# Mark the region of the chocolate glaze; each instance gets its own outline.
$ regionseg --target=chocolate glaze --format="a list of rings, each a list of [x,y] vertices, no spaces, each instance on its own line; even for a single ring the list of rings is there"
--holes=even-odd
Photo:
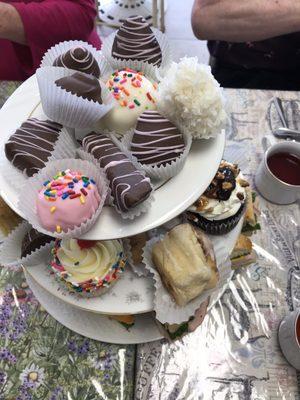
[[[101,93],[101,89],[100,84],[98,79],[93,76],[81,72],[77,72],[73,74],[73,75],[61,78],[55,81],[55,84],[68,92],[83,98],[102,104]]]
[[[36,229],[32,228],[26,234],[23,239],[21,249],[21,258],[25,257],[46,244],[49,243],[55,239],[51,237],[43,234],[39,232]]]
[[[82,46],[78,46],[73,48],[72,48],[66,52],[57,57],[53,63],[53,67],[54,66],[62,67],[79,71],[85,73],[93,75],[98,78],[100,77],[100,69],[98,64],[92,54],[89,50]]]
[[[157,40],[149,25],[143,17],[139,16],[134,16],[126,19],[122,26],[118,30],[115,37],[112,49],[112,57],[124,60],[128,59],[144,61],[160,67],[162,60],[162,56],[161,49]]]
[[[85,151],[93,155],[98,161],[105,172],[110,183],[110,188],[114,199],[114,203],[119,210],[125,212],[136,206],[148,198],[152,190],[149,178],[144,177],[142,173],[138,171],[126,155],[120,151],[118,147],[105,135],[92,132],[83,139],[82,144]]]
[[[27,174],[27,176],[31,176],[44,167],[50,156],[59,137],[59,133],[62,128],[62,125],[48,120],[44,121],[41,121],[35,118],[30,118],[22,124],[20,128],[11,136],[5,146],[5,153],[8,160],[11,161],[14,166]]]
[[[140,163],[145,164],[165,165],[177,159],[183,153],[185,146],[183,136],[171,122],[156,111],[146,111],[139,116],[132,140],[131,145],[131,153],[137,158]]]

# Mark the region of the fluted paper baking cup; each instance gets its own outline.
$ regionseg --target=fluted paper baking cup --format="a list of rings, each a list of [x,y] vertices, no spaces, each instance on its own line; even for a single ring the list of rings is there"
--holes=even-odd
[[[154,179],[162,179],[167,180],[178,174],[182,169],[185,163],[191,147],[192,141],[191,137],[188,135],[184,135],[185,147],[183,152],[177,159],[170,162],[165,165],[158,166],[153,164],[143,164],[139,162],[134,155],[130,151],[132,139],[134,134],[134,130],[124,135],[120,143],[122,150],[127,150],[136,160],[140,169],[144,171],[147,176]],[[147,150],[147,148],[144,149]]]
[[[102,46],[102,54],[103,56],[111,66],[114,70],[118,70],[123,69],[126,67],[131,68],[138,71],[142,71],[146,75],[155,80],[159,80],[159,77],[164,74],[164,70],[169,67],[173,59],[173,56],[170,44],[168,40],[167,36],[157,29],[152,27],[152,29],[160,46],[162,54],[162,62],[159,68],[150,63],[142,61],[130,59],[123,60],[112,57],[112,49],[116,33],[114,32],[104,39]]]
[[[16,227],[2,243],[0,249],[0,253],[1,265],[9,269],[16,270],[20,269],[21,265],[32,266],[45,262],[48,256],[50,261],[50,250],[53,245],[53,242],[47,244],[39,247],[39,248],[29,254],[25,257],[21,257],[21,251],[22,243],[23,239],[26,234],[31,228],[30,223],[24,221]]]
[[[135,274],[140,277],[143,276],[148,276],[150,272],[148,271],[150,270],[146,269],[145,265],[143,262],[137,263],[134,262],[132,256],[132,250],[130,242],[131,241],[127,238],[123,238],[123,245],[124,249],[127,259],[128,263]]]
[[[154,191],[152,186],[152,191],[150,195],[146,200],[139,204],[135,207],[125,212],[122,211],[117,208],[114,201],[114,198],[110,189],[110,199],[108,203],[115,208],[116,212],[121,215],[122,218],[131,220],[136,218],[138,217],[149,210],[151,206],[151,204],[154,200],[154,196],[153,193]],[[95,165],[97,165],[100,167],[98,160],[96,160],[94,156],[81,149],[77,151],[78,156],[83,160],[87,160]],[[140,172],[145,176],[142,170]]]
[[[75,158],[77,145],[75,141],[68,132],[65,128],[62,128],[59,134],[59,137],[54,146],[54,148],[45,164],[50,161],[68,158]],[[1,170],[5,172],[4,179],[15,189],[20,190],[21,187],[24,186],[29,178],[23,170],[23,172],[17,168],[6,158],[5,154],[4,145],[1,150],[3,154],[1,158],[0,165]],[[35,176],[38,172],[37,173],[32,176]]]
[[[55,81],[64,77],[71,76],[75,71],[59,67],[44,67],[38,69],[36,72],[43,109],[47,117],[67,127],[72,128],[84,129],[93,128],[96,123],[113,108],[115,101],[109,91],[101,80],[99,80],[101,88],[101,96],[103,104],[100,104],[91,100],[85,99],[63,89],[55,84]]]
[[[122,70],[126,68],[129,68],[137,72],[141,71],[145,77],[153,83],[158,83],[158,73],[156,69],[150,64],[142,65],[142,70],[141,67],[140,62],[136,61],[131,61],[131,65],[120,65],[119,67],[115,68],[102,56],[101,58],[103,66],[103,73],[101,76],[100,80],[104,83],[106,84],[107,82],[111,77],[114,72]]]
[[[112,287],[122,276],[124,269],[114,269],[114,279],[109,282],[110,283],[106,282],[105,285],[100,287],[92,286],[93,290],[88,292],[84,290],[83,291],[77,290],[84,284],[82,283],[73,282],[71,283],[66,281],[60,271],[56,270],[49,264],[48,268],[53,275],[56,281],[62,289],[62,290],[66,291],[79,298],[89,298],[100,297],[112,288]],[[124,255],[119,256],[118,263],[119,265],[125,261]],[[100,280],[97,277],[96,280]],[[110,269],[110,274],[112,271]]]
[[[214,250],[217,262],[219,274],[219,280],[216,287],[210,290],[206,290],[199,296],[183,307],[179,307],[170,295],[163,284],[160,276],[152,260],[152,248],[154,244],[164,237],[163,236],[159,236],[148,241],[144,249],[143,259],[147,269],[148,269],[152,276],[154,281],[155,290],[154,297],[154,310],[156,314],[156,318],[162,323],[179,324],[189,319],[207,298],[217,291],[223,290],[223,286],[227,283],[231,275],[231,264],[227,261],[218,264],[218,260],[226,260],[228,256],[225,247],[214,246]]]
[[[101,212],[103,206],[105,202],[108,190],[108,184],[105,175],[101,169],[90,162],[84,160],[68,159],[51,161],[37,174],[33,177],[28,179],[25,187],[23,187],[20,193],[18,201],[18,207],[20,211],[34,228],[47,235],[59,238],[78,238],[88,231],[93,226]],[[75,226],[74,229],[70,229],[66,232],[59,233],[46,230],[41,224],[36,209],[36,202],[38,194],[41,189],[45,181],[50,180],[60,171],[67,170],[65,169],[70,169],[74,171],[79,171],[86,176],[93,178],[96,183],[100,197],[100,202],[96,212],[91,218],[79,226]]]

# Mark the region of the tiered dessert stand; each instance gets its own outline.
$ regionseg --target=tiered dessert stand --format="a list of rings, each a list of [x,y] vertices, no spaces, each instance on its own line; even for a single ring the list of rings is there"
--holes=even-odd
[[[24,265],[25,274],[28,282],[33,292],[46,310],[57,320],[69,328],[85,336],[98,340],[114,343],[138,343],[156,340],[162,336],[156,325],[153,310],[153,299],[154,289],[152,277],[138,277],[128,265],[119,281],[103,296],[88,299],[80,298],[61,289],[58,284],[49,274],[46,260],[42,264],[33,266]],[[155,182],[154,201],[149,211],[132,221],[123,219],[109,206],[105,206],[98,220],[91,230],[85,234],[83,238],[89,240],[104,240],[128,237],[143,232],[157,228],[175,218],[188,208],[204,191],[215,175],[222,157],[225,145],[225,133],[221,132],[215,139],[194,141],[192,148],[185,165],[181,172],[173,178],[165,182]],[[30,117],[36,117],[40,119],[46,119],[41,106],[39,92],[36,78],[34,75],[21,85],[8,100],[0,112],[1,135],[0,140],[1,148],[0,163],[5,158],[3,147],[8,138],[21,124],[24,120]],[[1,168],[0,173],[0,191],[3,198],[12,209],[22,216],[18,206],[18,190],[6,179],[5,169]],[[230,233],[221,237],[211,237],[214,246],[222,245],[225,250],[226,256],[230,254],[241,230],[242,220],[237,227]],[[134,327],[127,329],[106,315],[132,314],[136,315]],[[217,302],[226,288],[226,285],[215,291],[211,298],[209,309]]]

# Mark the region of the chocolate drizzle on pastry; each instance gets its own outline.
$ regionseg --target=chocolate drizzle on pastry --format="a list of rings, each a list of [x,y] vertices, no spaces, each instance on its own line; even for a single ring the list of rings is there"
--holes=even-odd
[[[72,75],[61,78],[55,81],[55,84],[68,92],[83,98],[102,104],[101,93],[101,88],[99,80],[93,76],[81,72],[77,72]]]
[[[115,37],[112,49],[112,56],[115,58],[124,60],[129,59],[147,62],[159,67],[161,65],[162,57],[161,49],[157,40],[149,25],[143,17],[139,16],[132,16],[134,17],[127,18],[123,25],[118,30]]]
[[[152,190],[149,178],[147,178],[139,171],[135,167],[128,157],[123,153],[119,149],[108,137],[102,134],[97,134],[92,132],[83,139],[82,144],[84,150],[93,155],[105,172],[109,181],[115,206],[121,211],[125,212],[136,206],[148,198]]]
[[[89,50],[82,46],[79,46],[72,48],[66,52],[57,57],[53,62],[53,66],[62,67],[79,71],[85,73],[93,75],[98,78],[100,77],[100,71],[98,63]]]
[[[141,164],[148,164],[165,165],[177,159],[183,153],[185,146],[183,136],[171,122],[156,111],[146,111],[139,116],[132,140],[131,147],[131,151]]]
[[[204,193],[204,195],[208,198],[216,199],[225,201],[229,199],[232,193],[236,186],[236,179],[240,171],[237,165],[228,163],[226,161],[222,161],[218,170],[213,180]]]
[[[48,120],[42,121],[34,118],[30,118],[22,124],[20,128],[11,136],[5,146],[5,153],[7,158],[14,166],[27,174],[27,176],[31,176],[44,167],[50,156],[59,137],[59,133],[62,128],[60,124]]]
[[[47,244],[54,240],[55,239],[51,237],[43,234],[39,232],[35,229],[31,228],[26,234],[23,239],[21,249],[21,258],[25,257],[30,254],[34,251]]]

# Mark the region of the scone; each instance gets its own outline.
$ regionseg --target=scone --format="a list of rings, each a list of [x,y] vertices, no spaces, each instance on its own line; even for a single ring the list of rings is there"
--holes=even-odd
[[[216,286],[218,279],[218,272],[216,264],[214,252],[210,241],[200,230],[187,223],[176,226],[167,233],[162,240],[154,244],[152,251],[152,260],[160,275],[164,285],[179,306],[184,306],[192,300],[197,297],[205,290],[213,288]]]

